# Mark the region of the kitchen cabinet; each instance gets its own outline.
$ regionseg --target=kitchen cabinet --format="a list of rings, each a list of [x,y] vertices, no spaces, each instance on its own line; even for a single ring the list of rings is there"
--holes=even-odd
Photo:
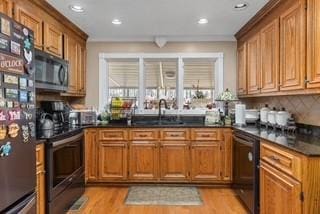
[[[194,181],[208,181],[219,180],[222,174],[221,169],[222,164],[221,155],[221,147],[219,141],[215,141],[211,142],[194,142],[191,147],[191,174],[191,179]]]
[[[98,166],[99,148],[97,138],[97,130],[95,129],[87,129],[85,132],[85,174],[86,182],[89,181],[97,181],[98,179]]]
[[[261,93],[275,92],[279,91],[279,74],[280,70],[279,66],[280,56],[280,27],[279,20],[277,17],[276,19],[263,28],[260,32],[261,44]]]
[[[35,10],[30,10],[32,9],[25,8],[21,5],[15,5],[15,20],[26,26],[31,29],[34,33],[34,44],[35,48],[42,50],[43,50],[43,19],[41,18],[41,14]]]
[[[86,93],[86,49],[85,45],[82,45],[78,43],[77,50],[78,63],[77,80],[77,88],[78,94],[83,95],[87,94]]]
[[[237,91],[238,95],[246,95],[247,93],[247,43],[245,43],[238,47],[237,54],[237,67],[238,71],[237,78],[238,83],[237,84]]]
[[[99,168],[99,180],[106,181],[122,181],[127,179],[128,170],[127,167],[127,142],[119,141],[101,141],[99,144],[99,164],[98,162]]]
[[[221,180],[224,181],[232,181],[233,173],[233,133],[231,129],[224,129],[223,131],[223,135],[224,139],[220,141],[221,149]]]
[[[306,30],[305,17],[305,5],[299,2],[297,2],[290,8],[282,14],[280,16],[280,90],[282,91],[297,90],[304,89],[305,85],[305,74],[306,70],[305,57],[305,42],[306,44],[305,35]]]
[[[51,54],[61,58],[63,57],[63,33],[58,27],[46,22],[44,24],[44,47],[45,51]]]
[[[189,142],[181,141],[163,141],[160,145],[160,176],[161,180],[174,181],[189,181],[190,172],[189,167],[190,157]]]
[[[320,54],[320,2],[317,0],[308,0],[307,25],[307,82],[307,88],[320,88],[320,60],[319,56]]]
[[[77,91],[77,84],[78,68],[79,64],[78,63],[78,47],[77,42],[73,37],[65,35],[64,40],[64,45],[65,43],[64,49],[65,47],[64,55],[64,59],[68,61],[69,63],[69,78],[68,93],[76,93]]]
[[[298,214],[302,213],[302,202],[300,197],[301,191],[301,183],[286,175],[280,171],[274,168],[263,162],[262,161],[260,168],[260,210],[262,214],[279,214],[283,213],[290,214]]]
[[[44,214],[45,212],[45,166],[44,148],[44,144],[40,144],[36,146],[36,192],[37,196],[36,201],[36,206],[37,214]]]
[[[134,141],[130,144],[129,153],[129,179],[134,180],[156,180],[158,179],[159,163],[159,151],[158,142],[156,141]]]
[[[261,66],[261,59],[260,38],[260,34],[257,34],[250,38],[247,42],[247,90],[248,94],[255,94],[260,93],[260,86]]]
[[[10,17],[12,17],[13,4],[12,0],[0,0],[0,13],[2,13]]]

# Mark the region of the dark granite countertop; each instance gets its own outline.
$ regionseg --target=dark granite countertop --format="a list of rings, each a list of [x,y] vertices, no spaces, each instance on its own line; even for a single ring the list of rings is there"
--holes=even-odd
[[[235,130],[242,131],[256,138],[264,140],[299,153],[308,156],[316,156],[320,157],[320,138],[310,135],[296,134],[292,134],[284,133],[280,131],[276,131],[269,129],[262,128],[258,128],[254,126],[241,127],[237,127],[220,125],[206,125],[203,123],[190,123],[175,125],[134,125],[128,126],[127,124],[115,123],[110,123],[108,124],[101,124],[87,125],[79,127],[73,127],[72,130],[78,129],[93,128],[232,128]],[[37,141],[41,144],[41,139]]]
[[[320,137],[315,137],[311,135],[293,134],[284,133],[279,130],[275,131],[270,129],[252,127],[248,127],[233,127],[234,130],[242,131],[255,137],[275,144],[307,156],[320,156]]]

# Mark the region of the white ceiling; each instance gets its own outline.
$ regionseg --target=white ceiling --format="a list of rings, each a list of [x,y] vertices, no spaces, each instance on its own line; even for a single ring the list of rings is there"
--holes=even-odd
[[[170,41],[227,41],[234,40],[233,35],[261,8],[269,1],[267,0],[46,0],[51,4],[88,34],[91,41],[153,41],[155,36],[164,36]],[[75,13],[68,8],[73,4],[82,5],[85,9],[85,13]],[[241,11],[233,10],[236,3],[247,2],[249,7]],[[210,22],[205,25],[200,25],[196,22],[201,18],[207,18]],[[122,25],[116,26],[110,22],[116,18],[122,20]]]

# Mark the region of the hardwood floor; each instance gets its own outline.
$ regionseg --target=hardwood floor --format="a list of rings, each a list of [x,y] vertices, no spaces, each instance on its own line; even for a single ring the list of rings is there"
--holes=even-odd
[[[235,194],[231,189],[200,188],[201,195],[204,202],[203,206],[128,206],[124,204],[125,198],[128,191],[128,187],[88,187],[86,190],[85,195],[89,197],[89,200],[85,206],[80,212],[84,214],[245,214],[247,212]]]

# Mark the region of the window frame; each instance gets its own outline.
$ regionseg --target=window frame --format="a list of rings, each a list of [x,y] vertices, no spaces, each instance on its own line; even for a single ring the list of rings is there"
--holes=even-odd
[[[177,59],[178,63],[178,69],[176,91],[176,96],[177,100],[178,110],[170,112],[176,114],[203,114],[203,112],[199,111],[183,110],[184,94],[184,59],[196,59],[198,58],[211,59],[215,61],[215,72],[214,79],[215,83],[214,98],[216,98],[219,94],[223,92],[224,86],[224,54],[220,52],[215,52],[211,53],[99,53],[99,104],[98,108],[99,112],[104,111],[106,105],[109,99],[109,85],[108,78],[109,74],[108,67],[108,60],[117,59],[135,59],[139,61],[139,82],[138,95],[137,99],[139,104],[136,114],[156,114],[158,111],[145,110],[143,105],[145,98],[145,82],[144,59],[157,59],[162,58],[173,59]]]

